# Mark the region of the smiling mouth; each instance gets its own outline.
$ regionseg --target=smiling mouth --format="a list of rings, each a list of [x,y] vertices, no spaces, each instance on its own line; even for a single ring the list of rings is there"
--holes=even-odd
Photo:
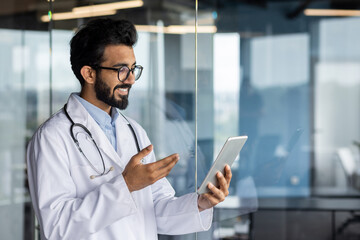
[[[127,95],[129,91],[129,88],[117,88],[119,89],[115,89],[117,90],[119,94],[123,95]]]
[[[129,93],[131,86],[130,84],[121,84],[123,85],[118,85],[114,88],[114,92],[116,92],[120,95],[123,96],[127,96]]]

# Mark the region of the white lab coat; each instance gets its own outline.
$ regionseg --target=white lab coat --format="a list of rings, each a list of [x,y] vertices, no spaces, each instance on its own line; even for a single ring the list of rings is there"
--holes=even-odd
[[[121,173],[132,156],[137,153],[134,137],[124,118],[120,116],[116,119],[117,153],[99,126],[77,99],[72,94],[68,100],[67,109],[68,113],[75,123],[80,123],[87,127],[92,134],[103,156],[107,168],[113,166],[115,170],[104,176],[92,179],[88,176],[96,173],[78,150],[70,135],[71,123],[62,110],[55,114],[39,128],[28,145],[27,157],[29,185],[33,206],[41,227],[41,239],[64,239],[78,240],[83,239],[116,240],[120,239],[129,240],[149,240],[158,239],[157,234],[167,234],[174,235],[209,230],[212,220],[212,209],[199,213],[197,206],[197,193],[188,194],[178,198],[174,197],[175,192],[168,181],[164,178],[141,190],[130,193]],[[96,165],[97,169],[102,170],[101,159],[94,145],[88,139],[80,128],[74,128],[75,132],[87,157]],[[150,142],[145,132],[135,121],[128,119],[135,130],[141,149],[148,146]],[[155,162],[155,156],[153,152],[144,159],[146,163]]]

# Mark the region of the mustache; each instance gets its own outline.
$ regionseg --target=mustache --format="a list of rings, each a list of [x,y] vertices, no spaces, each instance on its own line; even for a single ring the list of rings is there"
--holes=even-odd
[[[114,93],[116,89],[121,88],[128,88],[130,90],[132,85],[128,84],[120,84],[116,86],[115,86],[113,90]]]

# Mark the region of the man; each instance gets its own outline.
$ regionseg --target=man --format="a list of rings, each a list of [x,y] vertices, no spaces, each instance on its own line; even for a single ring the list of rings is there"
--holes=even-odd
[[[41,126],[34,135],[28,146],[27,158],[30,192],[36,215],[39,221],[42,239],[102,239],[148,240],[157,239],[157,234],[183,234],[210,229],[212,219],[212,207],[224,200],[227,195],[231,177],[231,169],[227,165],[225,176],[218,172],[219,187],[208,185],[211,192],[198,196],[195,192],[178,198],[174,197],[174,192],[166,177],[179,159],[177,153],[156,162],[152,146],[145,132],[135,121],[120,114],[115,108],[126,109],[130,88],[141,75],[142,67],[136,64],[133,47],[137,39],[137,34],[133,24],[124,20],[116,21],[108,19],[98,19],[89,23],[78,31],[71,41],[71,62],[73,71],[81,84],[81,94],[73,93],[64,107]]]

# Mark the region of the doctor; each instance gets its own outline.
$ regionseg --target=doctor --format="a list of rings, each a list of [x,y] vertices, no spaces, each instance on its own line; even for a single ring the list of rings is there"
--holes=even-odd
[[[225,167],[225,177],[219,172],[217,176],[220,186],[208,185],[211,192],[199,196],[194,193],[177,198],[173,189],[165,178],[180,158],[176,153],[156,162],[152,146],[144,130],[133,120],[122,115],[117,109],[125,109],[128,104],[128,97],[131,87],[141,75],[142,67],[136,63],[133,47],[137,39],[137,34],[133,24],[124,20],[99,19],[90,22],[76,33],[71,42],[71,67],[81,84],[81,92],[71,94],[66,105],[39,128],[29,143],[27,152],[28,178],[33,206],[40,225],[42,239],[101,240],[158,240],[157,233],[174,235],[209,230],[212,220],[212,207],[224,200],[227,195],[231,177],[230,166]]]

